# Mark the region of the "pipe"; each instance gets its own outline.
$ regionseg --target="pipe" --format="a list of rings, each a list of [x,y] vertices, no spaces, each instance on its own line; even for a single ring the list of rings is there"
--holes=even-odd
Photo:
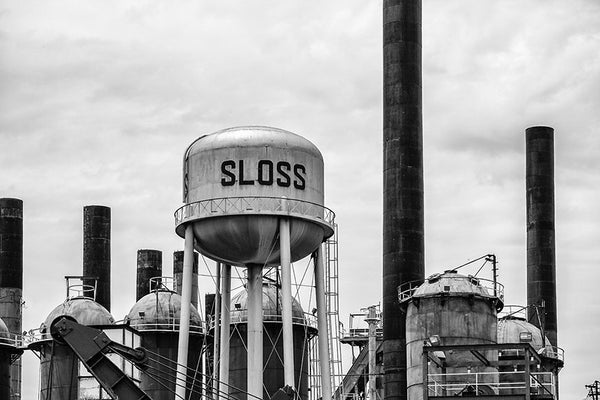
[[[282,317],[283,358],[284,374],[284,385],[295,387],[294,376],[294,348],[292,312],[291,263],[290,234],[290,221],[286,218],[282,218],[279,223],[280,237],[280,255],[281,273]]]
[[[556,273],[555,246],[555,212],[554,189],[554,132],[553,128],[542,126],[526,128],[526,196],[527,218],[527,301],[529,313],[529,320],[539,328],[540,324],[535,316],[535,306],[544,305],[542,316],[543,329],[552,346],[558,346],[557,339]]]
[[[95,295],[95,300],[110,312],[111,306],[111,245],[110,241],[111,227],[111,210],[109,207],[96,205],[84,206],[83,229],[83,276],[98,277]],[[84,280],[84,284],[93,286],[94,282],[88,280]]]
[[[247,338],[248,344],[247,377],[247,392],[254,398],[263,398],[263,316],[262,293],[262,265],[247,265],[248,274],[247,283],[248,298],[247,296],[248,318]]]
[[[322,385],[322,399],[332,399],[332,384],[330,364],[328,325],[327,324],[328,318],[326,297],[325,290],[325,279],[324,256],[323,244],[322,243],[314,254],[315,274],[315,285],[318,331],[318,337],[319,357]]]
[[[149,293],[152,289],[156,289],[156,287],[150,287],[150,279],[156,277],[162,277],[162,252],[158,250],[141,249],[137,251],[137,264],[136,287],[136,302]]]
[[[214,339],[213,346],[213,373],[211,387],[213,390],[213,398],[218,399],[219,396],[218,391],[219,370],[220,366],[219,362],[220,346],[220,333],[221,293],[221,272],[223,268],[223,264],[217,261],[216,268],[216,273],[215,286],[216,286],[214,302],[214,312],[213,316],[214,330],[213,335]]]
[[[184,254],[182,278],[182,286],[179,335],[178,344],[177,367],[177,377],[176,396],[185,400],[187,383],[187,369],[190,319],[191,311],[192,283],[192,277],[194,254],[194,236],[192,224],[187,224],[185,231],[185,237]]]
[[[173,275],[175,279],[176,291],[180,296],[182,293],[184,256],[184,251],[177,251],[173,253]],[[198,310],[198,253],[194,252],[193,259],[193,265],[191,283],[192,287],[191,304]]]
[[[422,12],[421,0],[383,0],[384,106],[383,132],[384,140],[383,279],[383,362],[385,400],[405,399],[407,395],[406,356],[406,334],[405,317],[398,302],[397,287],[404,283],[424,279],[424,217],[423,172],[422,103],[421,28]]]
[[[231,284],[231,265],[227,264],[223,264],[221,289],[222,295],[221,306],[221,320],[219,374],[219,397],[228,398],[229,390],[229,358],[230,348],[229,344],[230,334],[230,324]]]
[[[5,324],[11,334],[22,334],[22,309],[23,269],[23,201],[15,198],[0,198],[0,318]],[[16,400],[20,399],[22,369],[20,357],[10,367],[10,385],[11,399]]]

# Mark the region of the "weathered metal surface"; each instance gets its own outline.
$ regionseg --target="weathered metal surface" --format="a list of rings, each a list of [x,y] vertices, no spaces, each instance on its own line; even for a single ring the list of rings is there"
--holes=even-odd
[[[283,341],[281,316],[282,306],[282,298],[280,290],[276,286],[263,284],[262,291],[262,302],[264,317],[262,344],[263,374],[263,398],[267,399],[274,395],[284,385],[283,354]],[[248,398],[244,392],[247,387],[247,346],[248,296],[246,290],[238,294],[231,299],[231,324],[229,376],[229,394],[242,400]],[[309,326],[305,318],[305,314],[300,304],[294,299],[292,303],[293,325],[294,379],[294,386],[302,399],[308,398],[308,339],[316,334],[314,324]]]
[[[385,399],[406,399],[406,349],[405,314],[401,311],[397,295],[397,287],[403,283],[424,278],[424,226],[422,120],[421,25],[422,13],[421,0],[383,0],[383,20],[384,112],[383,121],[384,155],[383,264],[383,352]]]
[[[111,248],[110,244],[111,234],[111,208],[103,206],[92,205],[84,207],[83,236],[83,275],[98,277],[95,300],[109,311],[111,307],[111,301],[110,296],[111,290]],[[85,284],[93,285],[93,282],[84,281]]]
[[[554,182],[554,131],[551,127],[537,126],[526,129],[526,196],[527,218],[527,304],[529,308],[529,321],[540,328],[538,317],[534,306],[541,306],[544,302],[544,308],[539,310],[544,331],[553,346],[558,346],[557,339],[556,271],[555,250],[555,219]]]
[[[333,226],[324,217],[333,218],[333,213],[323,207],[323,161],[321,153],[312,143],[298,135],[276,128],[251,126],[231,128],[200,137],[187,149],[184,159],[184,205],[176,214],[176,232],[182,237],[185,225],[193,223],[197,250],[208,257],[221,262],[235,265],[246,264],[275,264],[279,263],[278,225],[279,217],[283,215],[291,217],[292,261],[296,261],[312,253],[324,239],[333,234]]]
[[[156,277],[162,277],[162,252],[158,250],[144,249],[137,250],[137,263],[136,286],[136,301],[138,301],[150,292],[150,279]]]
[[[453,272],[447,272],[432,279],[433,283],[425,282],[414,294],[408,304],[406,320],[407,328],[407,395],[409,400],[423,400],[423,343],[434,335],[438,336],[441,345],[491,344],[497,343],[497,314],[496,310],[497,298],[485,288],[479,285],[476,279]],[[430,372],[449,374],[446,383],[451,383],[451,373],[484,372],[497,372],[492,366],[477,366],[475,356],[470,353],[445,353],[444,368],[429,367]],[[498,375],[489,375],[480,383],[495,387],[498,380]],[[489,362],[497,361],[497,354],[492,351],[481,352]]]
[[[175,251],[173,254],[173,276],[175,279],[175,291],[180,295],[182,294],[183,274],[183,269],[184,251]],[[198,259],[199,261],[198,253],[194,253],[193,257],[192,276],[192,292],[191,303],[197,310],[198,306]]]

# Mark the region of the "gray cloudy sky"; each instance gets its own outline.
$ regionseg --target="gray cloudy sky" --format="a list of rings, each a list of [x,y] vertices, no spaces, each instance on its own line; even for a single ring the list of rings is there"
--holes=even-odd
[[[320,148],[325,158],[326,205],[336,211],[340,242],[340,297],[343,316],[381,300],[382,176],[382,0],[254,1],[16,1],[0,0],[0,197],[21,197],[25,203],[25,295],[24,328],[37,328],[53,307],[64,300],[64,274],[80,274],[82,256],[82,206],[97,203],[112,207],[113,315],[120,320],[134,303],[136,249],[163,249],[165,270],[170,270],[171,252],[183,246],[174,233],[173,212],[181,203],[181,161],[185,147],[202,134],[237,125],[259,124],[279,127],[305,136]],[[426,273],[433,273],[489,252],[497,253],[508,304],[526,304],[525,261],[524,128],[534,125],[550,125],[556,129],[557,260],[559,344],[566,351],[566,365],[561,374],[561,396],[566,400],[585,398],[584,384],[599,378],[600,303],[598,299],[600,228],[600,137],[600,0],[423,0],[424,122],[426,213]],[[25,356],[24,399],[36,398],[38,373],[34,356]]]

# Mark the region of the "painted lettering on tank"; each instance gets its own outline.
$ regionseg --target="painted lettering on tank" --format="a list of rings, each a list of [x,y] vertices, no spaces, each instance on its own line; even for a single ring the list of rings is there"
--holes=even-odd
[[[226,160],[221,163],[221,186],[234,186],[236,183],[240,185],[254,185],[256,182],[258,185],[269,186],[275,185],[281,187],[289,187],[293,185],[295,189],[302,190],[306,189],[306,180],[307,176],[306,167],[302,164],[292,164],[286,161],[279,161],[276,163],[271,160],[259,160],[255,170],[252,168],[248,168],[248,163],[243,162],[246,160]]]

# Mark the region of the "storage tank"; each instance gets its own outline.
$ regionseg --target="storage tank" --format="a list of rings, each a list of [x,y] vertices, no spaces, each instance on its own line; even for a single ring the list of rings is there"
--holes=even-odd
[[[264,283],[263,284],[263,309],[264,321],[263,354],[264,375],[263,398],[268,399],[272,397],[276,391],[284,386],[282,324],[282,316],[281,290],[274,283]],[[231,299],[231,308],[230,368],[229,373],[230,396],[242,400],[247,399],[246,389],[247,373],[246,365],[247,359],[247,292],[243,290]],[[295,386],[301,399],[308,399],[308,371],[309,361],[308,356],[309,340],[317,334],[315,317],[308,318],[298,301],[294,300],[292,308],[293,317],[294,367],[294,376]]]
[[[0,399],[11,399],[11,362],[13,355],[21,353],[16,346],[15,336],[9,330],[4,322],[0,317]]]
[[[280,255],[278,236],[280,216],[290,216],[291,258],[293,262],[311,254],[325,239],[333,234],[333,213],[324,207],[323,158],[316,146],[303,137],[281,129],[259,126],[230,128],[202,136],[189,146],[184,157],[183,207],[176,212],[176,232],[183,238],[186,224],[192,223],[198,251],[214,260],[233,265],[264,264],[279,265]]]
[[[552,374],[537,374],[536,378],[539,383],[556,392],[557,375],[564,362],[564,355],[563,350],[552,345],[548,337],[544,335],[538,327],[527,321],[527,307],[506,306],[512,311],[498,320],[498,344],[529,343],[543,362],[535,367],[534,372],[548,372]],[[505,361],[499,366],[500,378],[500,394],[506,395],[513,394],[521,394],[523,389],[518,388],[516,383],[523,383],[525,367],[522,363],[514,363],[520,358],[517,350],[504,350],[498,355],[499,361]]]
[[[406,302],[408,306],[406,319],[407,345],[407,370],[408,400],[423,399],[423,343],[433,337],[438,337],[440,345],[497,344],[497,312],[503,305],[500,297],[494,294],[498,286],[485,280],[459,274],[452,270],[432,275],[409,296],[404,296],[400,287],[400,302]],[[454,395],[452,383],[465,383],[465,376],[455,376],[451,374],[475,374],[479,372],[498,372],[494,367],[477,366],[478,362],[470,352],[446,352],[443,356],[445,360],[443,369],[432,365],[428,368],[430,372],[446,374],[445,379],[449,395]],[[490,383],[489,394],[494,393],[491,387],[497,383],[498,375],[479,375],[480,383]],[[483,351],[485,357],[492,362],[498,359],[494,351]]]
[[[84,375],[89,375],[84,366],[80,366],[79,360],[68,346],[53,341],[50,335],[50,327],[53,321],[59,316],[66,315],[73,317],[78,323],[88,326],[102,326],[114,324],[114,319],[104,307],[89,297],[82,296],[69,298],[52,310],[40,328],[40,335],[36,341],[29,346],[40,353],[40,399],[76,400],[84,397],[80,390],[95,390],[99,393],[100,389],[98,384],[93,377],[81,379]]]
[[[141,337],[141,345],[149,351],[149,365],[141,374],[140,388],[155,400],[175,400],[175,373],[178,349],[178,337],[180,324],[181,296],[169,288],[172,284],[173,278],[160,277],[161,285],[148,285],[156,288],[139,300],[131,309],[125,319],[130,325],[138,331]],[[192,376],[186,383],[186,387],[193,387],[193,393],[187,395],[185,399],[200,399],[201,395],[202,367],[200,360],[204,336],[201,317],[195,308],[191,307],[189,352],[188,361],[188,375]],[[197,381],[192,381],[195,374]]]

